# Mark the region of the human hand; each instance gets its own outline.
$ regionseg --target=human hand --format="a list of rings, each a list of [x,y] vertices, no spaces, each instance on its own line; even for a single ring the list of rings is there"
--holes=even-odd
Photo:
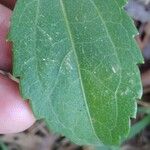
[[[29,106],[29,105],[28,101],[24,101],[21,97],[19,93],[19,90],[18,85],[16,82],[1,74],[0,75],[0,134],[15,133],[20,132],[30,127],[35,121],[35,119],[33,114]],[[12,47],[10,42],[6,42],[6,37],[9,29],[10,21],[10,17],[12,13],[13,12],[9,9],[10,7],[11,9],[15,3],[15,0],[0,0],[0,66],[0,70],[11,72],[12,68],[12,56],[11,47]],[[8,9],[4,6],[6,6],[9,7]],[[6,5],[2,5],[1,4],[5,4]]]

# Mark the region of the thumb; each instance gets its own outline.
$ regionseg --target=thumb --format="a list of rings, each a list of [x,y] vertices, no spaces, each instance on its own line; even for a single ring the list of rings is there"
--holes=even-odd
[[[27,101],[24,101],[19,94],[18,84],[13,81],[10,79],[2,75],[0,75],[0,134],[15,133],[20,132],[30,127],[35,121],[35,119]]]

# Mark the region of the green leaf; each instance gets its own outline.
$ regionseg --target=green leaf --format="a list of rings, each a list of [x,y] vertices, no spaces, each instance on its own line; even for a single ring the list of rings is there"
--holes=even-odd
[[[4,141],[0,141],[0,150],[8,150],[8,149],[4,143],[2,142]]]
[[[142,113],[150,115],[150,108],[148,107],[138,107],[137,112],[141,113],[144,114]]]
[[[96,147],[92,150],[121,150],[121,148],[120,147],[108,146],[104,146],[102,147]]]
[[[123,10],[125,4],[125,0],[39,0],[18,0],[12,19],[11,29],[9,38],[14,44],[13,48],[14,58],[13,72],[14,76],[20,78],[20,87],[21,93],[24,99],[29,99],[36,117],[39,119],[44,118],[51,130],[66,136],[76,143],[81,144],[118,144],[120,140],[128,134],[130,125],[130,117],[135,117],[136,107],[136,99],[141,97],[142,91],[139,71],[137,64],[144,61],[133,37],[137,32],[132,22]]]
[[[118,146],[113,146],[103,145],[105,146],[97,147],[96,147],[90,150],[120,150],[122,149]]]
[[[141,120],[132,126],[131,131],[130,129],[130,133],[127,139],[131,139],[132,138],[142,131],[144,128],[150,124],[150,115],[149,115],[145,117]]]

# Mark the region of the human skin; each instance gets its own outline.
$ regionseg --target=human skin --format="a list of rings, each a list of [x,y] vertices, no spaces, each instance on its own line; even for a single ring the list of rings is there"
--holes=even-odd
[[[6,76],[0,73],[0,134],[17,133],[25,130],[31,126],[35,122],[35,118],[32,112],[28,101],[23,99],[20,95],[18,85],[19,84],[10,79]],[[15,0],[0,0],[0,64],[0,70],[11,72],[12,68],[12,50],[13,44],[9,42],[6,40],[10,25],[10,18],[12,14],[12,10],[14,6],[15,2]],[[5,4],[3,5],[1,5],[1,4]]]

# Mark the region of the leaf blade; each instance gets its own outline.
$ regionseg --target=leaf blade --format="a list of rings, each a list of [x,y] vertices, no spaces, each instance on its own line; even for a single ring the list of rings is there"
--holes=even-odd
[[[14,43],[14,75],[21,78],[20,85],[23,97],[31,100],[33,110],[38,118],[45,118],[50,128],[57,132],[62,133],[77,143],[84,144],[100,144],[105,143],[114,144],[118,142],[122,136],[126,135],[129,129],[129,118],[135,111],[135,99],[141,97],[141,86],[139,72],[136,64],[142,62],[143,60],[140,54],[136,49],[137,48],[132,38],[133,34],[135,30],[127,17],[121,8],[123,6],[118,3],[124,3],[124,1],[120,2],[112,1],[110,4],[105,1],[91,0],[74,1],[36,0],[28,1],[20,0],[17,4],[12,21],[12,26],[10,34],[10,38]],[[129,89],[124,83],[128,83],[131,75],[135,78],[132,80],[133,84]],[[130,46],[125,44],[126,40],[134,47],[133,53],[135,57],[128,50]],[[127,29],[121,24],[128,24],[127,28],[131,30],[131,35],[126,31]],[[15,35],[17,31],[21,33],[20,35]],[[113,16],[106,13],[113,12]],[[130,62],[125,65],[125,60]],[[125,36],[119,36],[123,32]],[[123,73],[129,73],[127,77]],[[24,11],[20,10],[25,6]],[[128,59],[121,57],[128,56]],[[130,67],[126,66],[131,63]],[[124,95],[128,98],[123,98]],[[128,100],[133,98],[133,101]]]

